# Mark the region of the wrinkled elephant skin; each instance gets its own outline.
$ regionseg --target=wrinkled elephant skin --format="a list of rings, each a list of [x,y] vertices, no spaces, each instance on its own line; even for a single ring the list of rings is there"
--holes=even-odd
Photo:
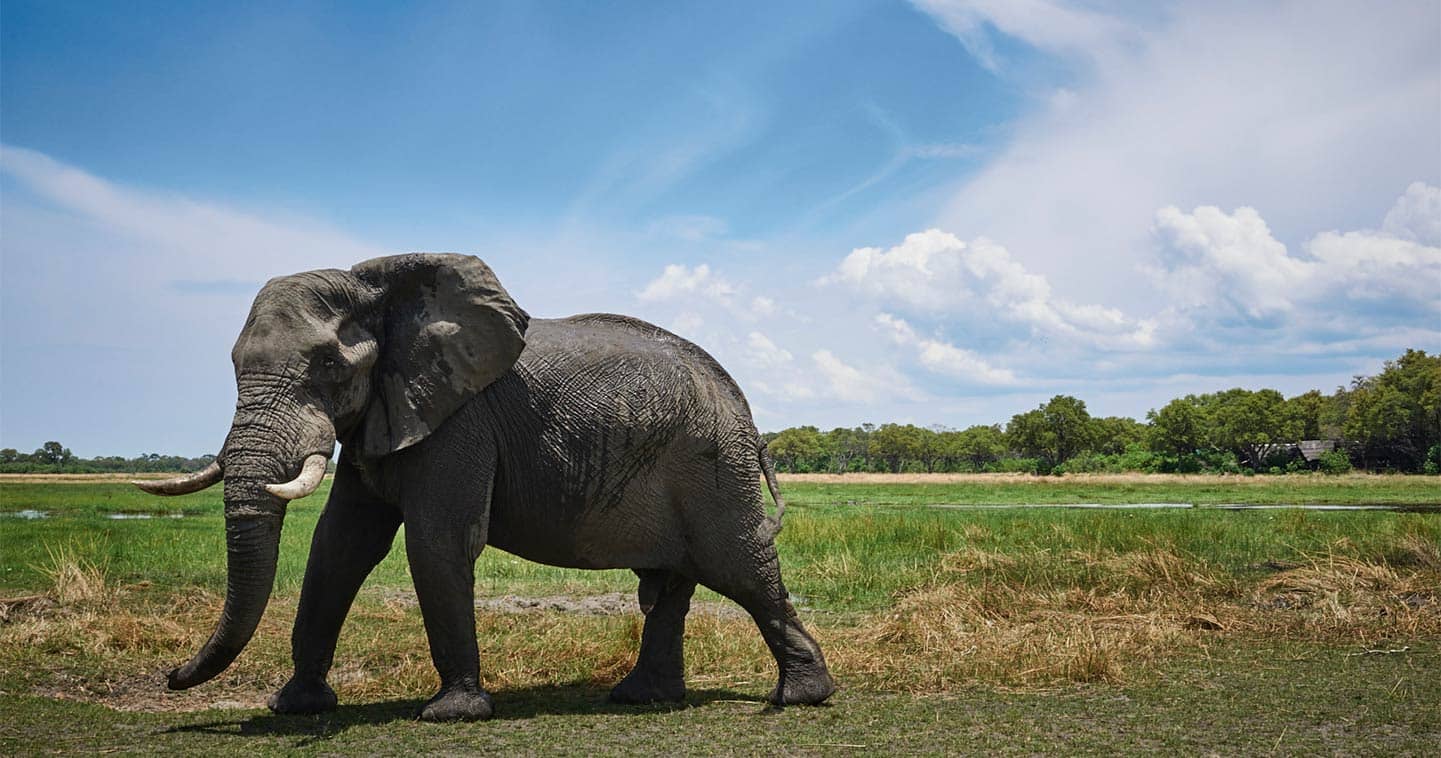
[[[387,553],[402,522],[411,570],[441,688],[420,713],[429,720],[479,719],[492,715],[492,699],[480,686],[473,600],[473,563],[486,544],[550,566],[634,569],[645,619],[637,665],[611,692],[617,702],[637,703],[684,698],[682,635],[692,593],[698,582],[734,600],[751,614],[780,668],[775,704],[820,703],[835,690],[820,648],[798,620],[782,582],[774,540],[780,517],[764,512],[762,476],[780,504],[773,473],[742,393],[726,372],[699,347],[648,323],[617,315],[591,314],[559,319],[532,319],[514,303],[483,261],[458,254],[414,254],[373,259],[346,271],[322,270],[273,279],[259,293],[233,351],[239,400],[216,470],[146,488],[161,495],[192,491],[224,479],[229,571],[226,598],[216,631],[193,659],[170,674],[171,688],[193,687],[221,673],[249,642],[269,599],[287,500],[307,494],[318,484],[315,465],[343,446],[333,485],[314,534],[292,638],[294,677],[269,700],[276,713],[312,713],[334,709],[337,697],[326,682],[341,625],[363,580]]]

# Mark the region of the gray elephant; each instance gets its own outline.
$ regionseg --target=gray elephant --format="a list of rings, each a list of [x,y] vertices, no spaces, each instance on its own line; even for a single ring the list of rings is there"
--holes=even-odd
[[[154,494],[184,494],[223,481],[229,570],[223,611],[214,634],[190,661],[169,673],[169,688],[184,689],[206,682],[228,667],[252,637],[271,594],[286,503],[316,490],[337,440],[343,447],[333,486],[314,533],[292,638],[294,675],[268,702],[277,713],[315,713],[335,708],[336,696],[326,682],[341,625],[363,580],[388,551],[402,522],[410,567],[441,688],[419,714],[430,721],[490,717],[492,698],[480,687],[473,597],[473,564],[486,544],[544,564],[591,569],[632,568],[638,576],[644,626],[636,667],[610,692],[613,700],[630,703],[677,700],[683,697],[683,624],[697,581],[736,601],[751,614],[779,666],[779,681],[769,698],[778,705],[822,703],[835,690],[821,651],[788,602],[774,541],[783,507],[769,460],[739,387],[709,355],[693,344],[646,322],[607,313],[530,320],[479,258],[450,254],[411,254],[373,259],[346,270],[319,270],[270,280],[259,292],[232,352],[239,394],[233,424],[216,462],[197,475],[137,485]],[[766,515],[760,488],[763,475],[779,507],[774,519]]]

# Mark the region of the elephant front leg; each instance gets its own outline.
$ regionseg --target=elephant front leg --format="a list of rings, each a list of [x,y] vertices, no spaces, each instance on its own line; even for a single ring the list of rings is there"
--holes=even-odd
[[[475,720],[490,718],[493,712],[491,696],[480,687],[474,609],[474,561],[484,540],[484,523],[471,525],[467,539],[457,539],[438,524],[415,528],[407,525],[407,549],[413,578],[422,613],[433,662],[441,680],[440,691],[420,710],[420,719],[431,721]]]
[[[401,520],[399,511],[372,496],[360,483],[352,467],[340,467],[332,491],[314,533],[292,638],[293,677],[267,701],[271,711],[283,714],[311,714],[335,709],[336,695],[326,681],[342,624],[357,592],[367,575],[388,553]]]

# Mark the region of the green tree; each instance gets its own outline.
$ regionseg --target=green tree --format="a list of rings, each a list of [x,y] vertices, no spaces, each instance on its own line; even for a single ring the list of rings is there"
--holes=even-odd
[[[1379,376],[1358,378],[1353,385],[1343,427],[1344,436],[1356,446],[1364,465],[1418,471],[1423,468],[1429,449],[1441,443],[1441,355],[1429,356],[1421,350],[1409,350],[1395,361],[1388,361]]]
[[[864,464],[867,453],[867,439],[859,429],[838,427],[824,434],[822,442],[825,456],[828,460],[830,470],[837,473],[855,470],[864,470]]]
[[[1206,404],[1210,425],[1210,441],[1215,448],[1231,451],[1254,469],[1259,470],[1268,457],[1282,449],[1285,445],[1299,440],[1304,426],[1278,391],[1271,389],[1251,391],[1240,388],[1234,388],[1209,396]]]
[[[906,461],[919,460],[924,448],[923,430],[913,425],[883,424],[870,436],[870,455],[885,461],[889,470],[893,473],[899,473]]]
[[[779,468],[786,471],[813,471],[817,466],[817,461],[823,454],[822,438],[818,428],[811,426],[784,429],[770,441],[767,448]]]
[[[1325,438],[1322,431],[1324,417],[1329,403],[1328,398],[1318,390],[1312,390],[1291,398],[1286,401],[1288,412],[1292,414],[1301,425],[1299,439],[1312,440]]]
[[[1111,416],[1093,419],[1092,449],[1096,452],[1108,455],[1117,455],[1125,452],[1128,446],[1145,441],[1146,426],[1132,418]]]
[[[71,451],[56,441],[46,441],[41,448],[35,451],[34,457],[37,461],[54,465],[61,465],[70,463],[73,458]]]
[[[1151,451],[1162,455],[1181,456],[1191,456],[1206,446],[1210,437],[1208,420],[1199,397],[1192,395],[1170,401],[1160,409],[1148,412],[1147,417],[1149,424],[1147,435],[1147,443]]]
[[[1045,470],[1049,470],[1079,453],[1090,449],[1095,432],[1092,418],[1086,410],[1084,402],[1071,396],[1057,395],[1035,410],[1013,416],[1005,432],[1012,448],[1024,456],[1040,458]]]
[[[953,453],[958,459],[967,461],[974,470],[981,470],[987,465],[998,461],[1008,452],[1006,435],[999,425],[975,425],[953,435]]]

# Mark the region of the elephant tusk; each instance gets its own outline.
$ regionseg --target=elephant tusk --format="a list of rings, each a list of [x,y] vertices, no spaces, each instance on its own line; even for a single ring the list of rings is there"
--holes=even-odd
[[[321,454],[312,454],[306,458],[302,471],[294,480],[281,484],[269,484],[264,487],[271,494],[285,500],[294,500],[306,497],[314,492],[319,486],[325,474],[328,462],[328,457]]]
[[[165,480],[132,480],[132,484],[144,491],[153,495],[170,496],[189,494],[209,487],[221,481],[223,474],[219,461],[215,460],[203,469],[192,474]]]

